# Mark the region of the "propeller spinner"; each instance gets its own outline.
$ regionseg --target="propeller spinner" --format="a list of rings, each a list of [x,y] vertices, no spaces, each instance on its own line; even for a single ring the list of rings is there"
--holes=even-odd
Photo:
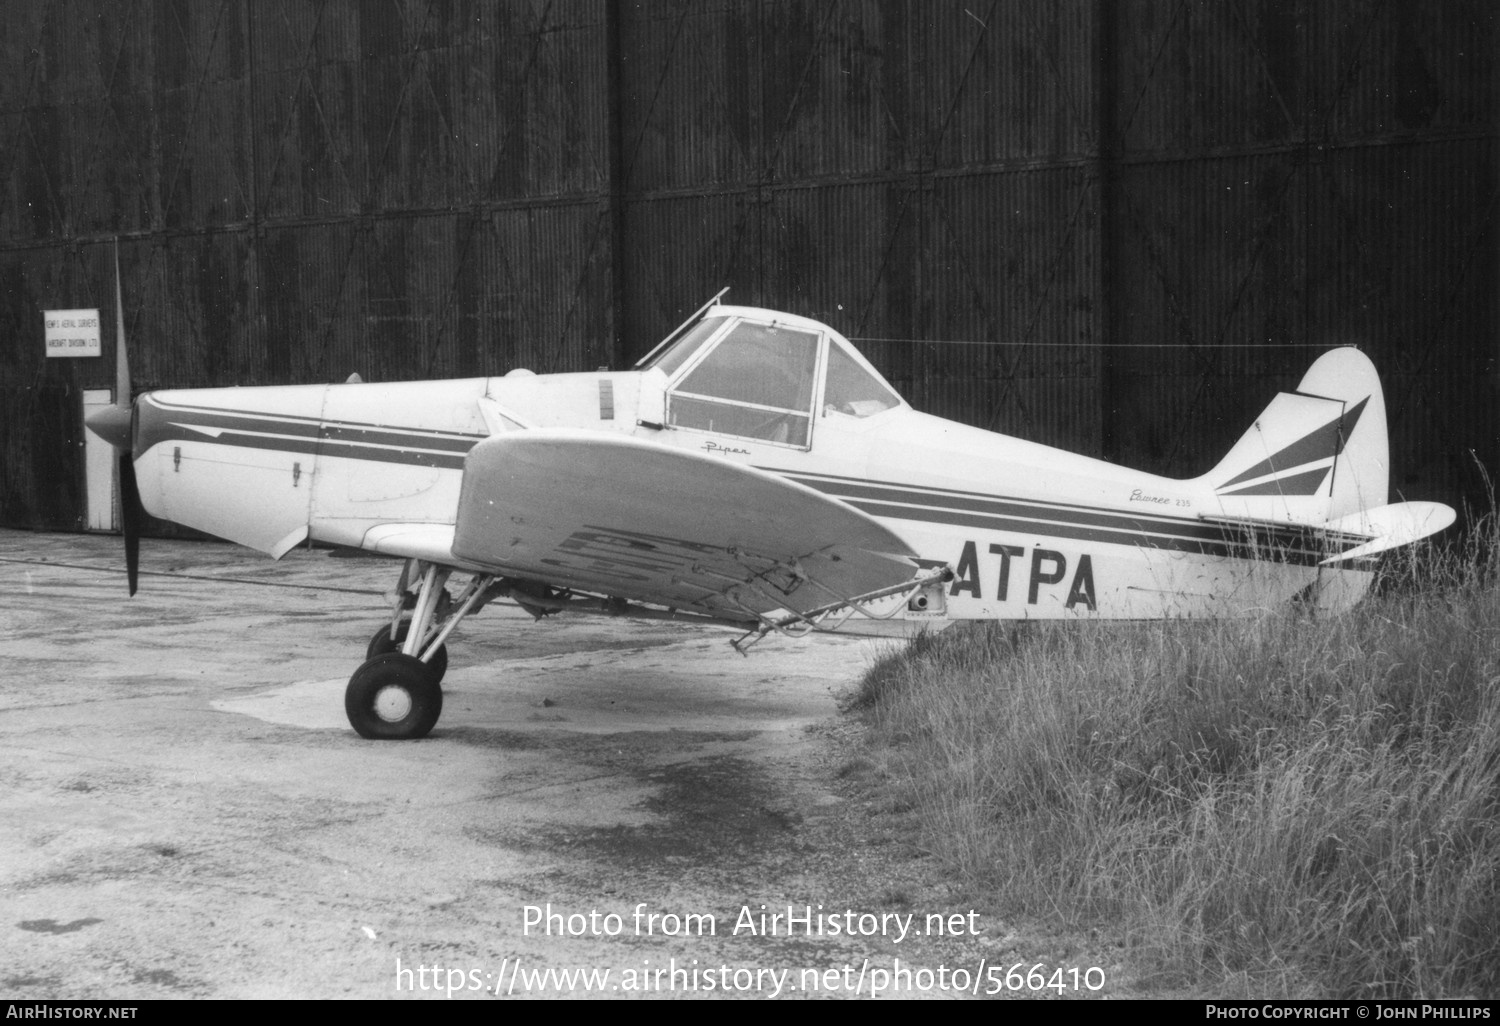
[[[129,594],[134,595],[138,586],[139,536],[145,515],[138,491],[133,459],[133,408],[118,258],[118,244],[116,240],[114,261],[116,302],[116,401],[114,405],[98,412],[87,419],[86,426],[118,451],[118,475]]]

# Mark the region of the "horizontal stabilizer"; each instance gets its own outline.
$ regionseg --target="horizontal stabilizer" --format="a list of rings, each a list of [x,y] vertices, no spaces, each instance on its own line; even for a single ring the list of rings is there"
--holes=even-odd
[[[1449,527],[1456,519],[1456,512],[1446,505],[1432,502],[1402,502],[1359,511],[1323,525],[1327,530],[1348,532],[1371,537],[1370,541],[1322,561],[1325,566],[1373,555],[1411,543]]]
[[[1199,519],[1207,523],[1250,530],[1259,529],[1315,529],[1335,531],[1346,538],[1363,542],[1369,540],[1372,535],[1342,529],[1326,523],[1318,523],[1308,520],[1209,514],[1200,514]]]

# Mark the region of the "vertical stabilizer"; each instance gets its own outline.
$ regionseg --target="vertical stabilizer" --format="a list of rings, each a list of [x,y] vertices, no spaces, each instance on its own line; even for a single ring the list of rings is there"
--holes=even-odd
[[[1388,485],[1388,445],[1383,397],[1377,373],[1368,358],[1355,348],[1341,348],[1326,353],[1313,363],[1294,392],[1279,393],[1224,459],[1201,482],[1211,487],[1225,516],[1319,524],[1387,503]]]

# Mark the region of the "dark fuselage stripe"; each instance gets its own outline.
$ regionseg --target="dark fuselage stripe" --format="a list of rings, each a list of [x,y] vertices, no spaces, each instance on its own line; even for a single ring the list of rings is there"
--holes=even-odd
[[[878,517],[1008,532],[1025,535],[1202,554],[1211,556],[1256,559],[1314,565],[1331,552],[1246,540],[1237,542],[1221,537],[1217,539],[1192,539],[1136,532],[1112,531],[1078,527],[1052,522],[991,516],[952,510],[905,506],[856,499],[846,500],[862,511]]]
[[[940,524],[1004,530],[1029,534],[1250,559],[1270,559],[1311,564],[1363,538],[1313,528],[1251,525],[1218,525],[1180,519],[1147,517],[1090,508],[897,485],[787,474],[792,479],[842,500],[874,516]]]
[[[413,448],[388,448],[313,438],[288,437],[227,431],[211,436],[188,428],[178,433],[157,438],[156,442],[179,440],[192,441],[243,448],[313,455],[320,455],[403,465],[427,466],[444,469],[462,470],[464,461],[463,454],[425,451]]]
[[[318,421],[314,419],[175,406],[154,402],[141,403],[135,446],[141,453],[162,442],[189,441],[303,454],[319,454],[377,462],[462,469],[464,456],[482,436],[408,430],[373,425]]]
[[[207,423],[211,418],[227,418],[241,426],[257,426],[274,425],[280,433],[307,433],[332,428],[360,431],[385,432],[403,438],[418,437],[436,440],[444,440],[471,445],[482,437],[470,433],[424,428],[409,428],[369,422],[349,421],[328,421],[318,418],[260,411],[187,406],[163,402],[150,393],[141,398],[144,405],[170,414],[177,420],[196,417]]]

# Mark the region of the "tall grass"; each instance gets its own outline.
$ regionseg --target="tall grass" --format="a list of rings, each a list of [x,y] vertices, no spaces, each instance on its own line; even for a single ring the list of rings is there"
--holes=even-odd
[[[1322,619],[1294,610],[1244,620],[1120,625],[1047,623],[970,625],[924,639],[873,667],[854,700],[891,751],[893,781],[922,819],[925,845],[998,908],[1079,925],[1109,923],[1129,939],[1137,961],[1156,969],[1163,985],[1254,995],[1450,997],[1500,995],[1500,581],[1493,547],[1476,546],[1464,556],[1413,560],[1350,614]]]

